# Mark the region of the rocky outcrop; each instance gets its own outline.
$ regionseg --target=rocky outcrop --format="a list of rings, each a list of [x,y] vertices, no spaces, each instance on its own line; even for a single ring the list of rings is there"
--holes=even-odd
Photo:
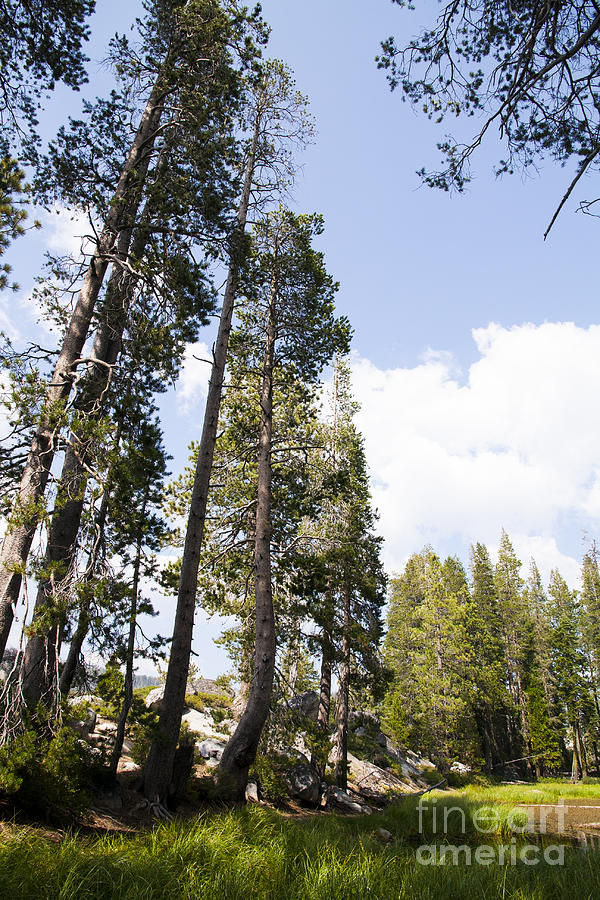
[[[165,686],[164,684],[150,691],[145,698],[145,704],[146,708],[157,713],[160,712],[164,695]]]
[[[224,695],[231,696],[231,691],[227,688],[222,686],[212,679],[195,676],[189,679],[187,692],[191,694],[197,693],[202,694]]]
[[[314,691],[310,690],[295,695],[286,703],[287,709],[293,712],[299,716],[314,721],[317,719],[319,706],[319,695]]]
[[[372,810],[370,806],[360,802],[347,792],[336,786],[331,786],[328,791],[328,801],[331,806],[336,807],[346,812],[351,812],[361,814],[371,814]]]
[[[207,760],[213,758],[218,761],[220,760],[224,749],[226,745],[226,742],[213,739],[207,739],[197,745],[199,752],[203,759]]]
[[[319,775],[311,766],[305,763],[301,763],[285,774],[285,781],[292,797],[306,803],[316,806],[319,802],[321,790],[321,783]]]
[[[392,772],[382,768],[369,761],[361,760],[351,754],[348,754],[349,774],[349,780],[356,791],[373,800],[392,794],[400,794],[413,793],[421,789],[424,783],[416,776],[402,780]]]
[[[182,722],[186,724],[190,730],[203,738],[212,738],[220,741],[230,733],[230,728],[233,723],[229,720],[216,725],[212,716],[207,712],[200,712],[194,709],[188,709],[183,713]]]

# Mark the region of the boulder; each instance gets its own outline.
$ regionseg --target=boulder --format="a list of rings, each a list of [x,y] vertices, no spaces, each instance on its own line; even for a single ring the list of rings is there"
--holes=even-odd
[[[393,840],[393,835],[387,829],[383,828],[379,828],[375,830],[375,834],[379,839],[382,843],[387,844],[391,843]]]
[[[319,773],[309,765],[301,763],[285,774],[285,780],[292,797],[313,805],[317,805],[320,798],[320,789],[321,785]]]
[[[404,794],[414,792],[418,787],[412,780],[405,782],[392,773],[368,761],[361,760],[348,753],[349,779],[358,787],[359,792],[372,799],[391,793]]]
[[[225,688],[218,684],[212,679],[197,676],[192,678],[188,681],[187,692],[191,694],[198,693],[220,695],[230,695],[231,693],[229,689]]]
[[[294,695],[287,703],[288,709],[293,711],[301,717],[316,721],[318,715],[319,705],[319,695],[314,691],[309,690],[299,694]]]
[[[225,742],[212,739],[208,739],[201,742],[198,746],[199,751],[204,760],[212,758],[220,760],[226,744]]]
[[[161,685],[148,693],[145,699],[145,705],[147,709],[157,712],[160,712],[164,695],[165,686]]]
[[[213,719],[210,714],[198,711],[194,709],[187,709],[182,718],[182,722],[186,723],[190,730],[204,738],[210,738],[218,740],[223,740],[223,733],[218,731]]]
[[[354,730],[354,734],[358,737],[368,736],[367,735],[368,733],[366,728],[363,726],[359,726]]]
[[[470,774],[472,770],[470,766],[457,761],[451,764],[450,771],[456,773],[460,775],[466,775]]]
[[[346,812],[363,813],[363,806],[352,798],[347,792],[336,786],[329,787],[328,796],[329,802],[333,805],[338,807]]]
[[[258,787],[257,783],[253,781],[249,781],[246,786],[245,793],[245,798],[246,802],[250,802],[259,803]]]

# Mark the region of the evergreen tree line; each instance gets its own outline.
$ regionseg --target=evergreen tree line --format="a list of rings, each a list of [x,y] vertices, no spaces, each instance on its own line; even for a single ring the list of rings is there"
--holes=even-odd
[[[442,561],[429,546],[410,558],[401,576],[392,579],[384,657],[395,675],[384,704],[386,722],[400,742],[427,755],[445,772],[457,761],[499,777],[533,777],[567,771],[576,780],[598,769],[600,657],[599,622],[600,572],[595,545],[583,557],[580,590],[572,590],[557,570],[552,571],[546,590],[533,559],[526,580],[508,535],[503,531],[495,566],[485,545],[478,543],[472,546],[468,575],[456,556]]]
[[[241,798],[278,690],[308,652],[321,657],[319,731],[328,736],[332,677],[340,678],[334,757],[339,783],[345,783],[349,684],[358,677],[380,686],[382,666],[378,653],[385,588],[361,438],[353,424],[348,368],[340,357],[349,350],[350,326],[333,308],[337,287],[314,243],[324,227],[320,215],[296,215],[285,206],[303,147],[312,139],[312,119],[286,65],[262,57],[269,31],[259,13],[231,0],[149,0],[131,38],[115,35],[108,54],[115,81],[109,96],[83,102],[81,115],[65,124],[45,149],[36,133],[35,104],[57,76],[73,87],[85,81],[84,20],[93,3],[57,2],[74,48],[70,69],[60,69],[50,34],[39,63],[48,79],[33,83],[19,40],[28,40],[25,25],[14,40],[12,62],[3,71],[17,100],[0,112],[16,125],[6,129],[5,179],[0,185],[0,251],[21,232],[20,191],[36,203],[57,203],[87,218],[90,226],[78,257],[51,257],[35,288],[43,314],[60,336],[56,348],[16,347],[3,337],[3,399],[12,428],[0,454],[5,531],[0,552],[0,655],[17,634],[20,645],[1,693],[0,754],[5,761],[16,747],[33,739],[38,760],[64,725],[67,699],[87,648],[113,660],[123,674],[117,737],[109,766],[115,773],[131,711],[136,658],[168,651],[164,698],[144,769],[144,797],[157,811],[172,798],[175,768],[186,752],[180,738],[197,606],[237,615],[241,624],[236,637],[244,710],[219,766],[220,790]],[[187,473],[167,488],[168,462],[156,400],[181,372],[185,349],[211,317],[217,319],[204,421]],[[139,616],[153,613],[151,595],[159,587],[176,597],[172,635],[146,639]],[[319,414],[320,374],[336,359],[331,415]],[[176,546],[178,559],[162,573],[156,555]],[[31,183],[25,186],[17,165],[30,165]]]

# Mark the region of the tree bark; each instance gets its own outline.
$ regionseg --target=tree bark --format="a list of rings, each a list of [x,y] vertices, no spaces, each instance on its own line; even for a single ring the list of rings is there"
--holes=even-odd
[[[238,288],[247,218],[256,165],[256,157],[261,121],[257,115],[252,142],[246,166],[243,189],[237,215],[236,228],[233,236],[231,258],[215,346],[202,432],[195,473],[182,562],[172,643],[157,738],[152,743],[144,771],[144,795],[151,801],[167,801],[184,705],[192,641],[199,566],[214,453],[233,310]]]
[[[256,620],[255,666],[246,707],[235,731],[225,748],[219,766],[219,774],[223,787],[233,798],[243,800],[250,766],[255,758],[263,728],[269,713],[275,665],[276,641],[271,575],[271,528],[272,476],[271,459],[272,437],[273,373],[276,332],[274,309],[277,287],[274,274],[271,289],[269,318],[267,329],[261,396],[261,420],[258,451],[256,526],[254,547]]]
[[[59,687],[61,693],[64,698],[68,696],[80,657],[83,644],[89,629],[91,600],[88,592],[80,609],[76,630],[72,637],[67,657],[61,673]],[[95,525],[97,532],[97,536],[87,565],[86,578],[91,579],[95,574],[98,557],[108,509],[108,490],[106,486]],[[118,434],[117,443],[120,439]]]
[[[56,622],[48,623],[47,618],[57,619],[60,635],[64,628],[66,609],[56,602],[55,582],[57,574],[62,580],[67,579],[73,562],[83,510],[91,455],[84,445],[79,449],[78,436],[73,433],[66,451],[38,589],[32,622],[32,632],[25,650],[21,679],[22,692],[27,703],[34,706],[41,701],[50,706],[55,702],[57,690],[55,677],[58,648],[56,644]],[[76,404],[77,409],[90,421],[97,420],[101,413],[101,398],[109,386],[113,369],[119,358],[131,303],[135,278],[128,269],[115,262],[108,285],[103,317],[95,337],[89,371]],[[148,228],[152,215],[152,201],[147,199],[132,243],[132,226],[120,231],[118,259],[129,258],[133,265],[143,256],[149,236]],[[169,152],[164,146],[159,155],[154,178],[159,180],[167,165]],[[132,222],[135,213],[132,209],[130,213]]]
[[[110,770],[113,776],[116,777],[118,765],[123,745],[127,720],[133,701],[133,674],[135,647],[135,639],[137,624],[137,613],[142,545],[142,530],[140,529],[137,542],[132,587],[132,602],[130,612],[128,639],[126,653],[124,684],[124,697],[116,729],[115,741],[111,755]]]
[[[345,790],[347,785],[348,728],[349,700],[350,654],[350,595],[347,585],[344,591],[344,615],[342,645],[338,694],[336,733],[334,748],[334,776],[337,785]]]
[[[329,720],[331,697],[332,663],[330,650],[328,646],[328,639],[324,638],[323,643],[321,664],[320,681],[319,706],[317,720],[317,726],[323,733],[327,733],[329,726]],[[325,775],[326,760],[321,760],[315,754],[311,754],[311,765],[318,771],[321,778]]]
[[[163,110],[164,99],[160,75],[146,104],[141,121],[122,170],[94,253],[87,270],[77,303],[70,320],[47,392],[40,418],[25,467],[7,531],[0,552],[0,658],[4,653],[20,592],[24,569],[41,515],[41,506],[54,456],[62,411],[71,390],[74,373],[86,339],[97,299],[110,261],[116,250],[123,222],[139,204],[152,149]]]
[[[60,676],[59,689],[64,698],[68,697],[80,658],[82,647],[88,631],[90,622],[89,612],[90,608],[89,599],[85,604],[81,606],[76,629],[71,640],[68,653]]]
[[[329,653],[324,647],[322,657],[320,679],[320,689],[319,706],[317,720],[318,727],[325,731],[329,728],[329,719],[331,695],[332,665]]]

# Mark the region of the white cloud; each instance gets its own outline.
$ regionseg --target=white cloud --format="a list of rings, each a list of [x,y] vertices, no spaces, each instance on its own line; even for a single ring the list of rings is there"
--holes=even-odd
[[[9,295],[5,293],[0,296],[0,329],[11,341],[15,341],[19,340],[21,336],[14,320],[14,315],[11,316],[10,307],[14,305],[14,295],[10,295],[12,302],[9,302]]]
[[[472,332],[480,356],[462,380],[449,354],[428,352],[417,367],[380,370],[368,360],[355,358],[352,365],[354,390],[362,409],[357,421],[363,433],[373,482],[374,500],[381,514],[380,529],[386,539],[387,565],[398,569],[410,554],[429,542],[438,548],[454,541],[463,547],[478,539],[493,547],[503,526],[511,535],[524,563],[532,553],[546,574],[555,565],[573,582],[577,560],[560,550],[555,535],[568,519],[579,540],[582,527],[592,530],[600,524],[600,422],[593,399],[600,395],[600,325],[580,328],[571,323],[549,323],[539,326],[528,324],[507,329],[495,324]]]
[[[42,235],[45,247],[53,253],[70,255],[76,258],[85,253],[89,253],[92,247],[93,229],[88,216],[81,212],[68,210],[58,203],[40,216],[43,228]]]
[[[212,360],[211,351],[203,341],[187,345],[181,375],[177,384],[177,405],[180,412],[187,413],[206,398],[211,368],[210,360]]]

